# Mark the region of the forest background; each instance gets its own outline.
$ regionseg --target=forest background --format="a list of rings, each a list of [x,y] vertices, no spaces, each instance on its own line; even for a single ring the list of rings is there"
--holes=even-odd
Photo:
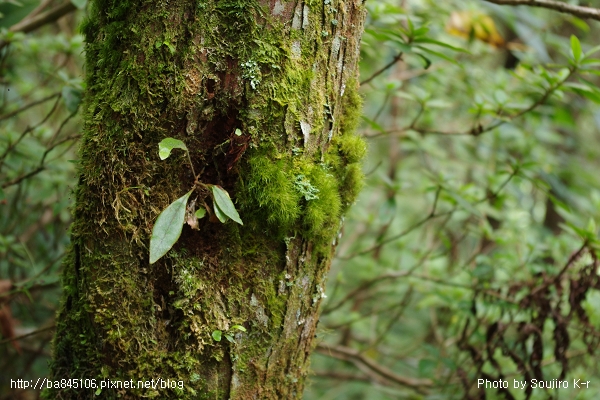
[[[367,0],[368,14],[361,55],[361,93],[364,99],[364,114],[360,132],[369,145],[363,193],[347,215],[326,291],[306,399],[481,398],[482,393],[489,398],[596,398],[600,392],[600,374],[594,357],[600,340],[600,281],[597,274],[597,224],[600,215],[599,138],[600,118],[598,82],[600,55],[594,39],[599,32],[597,21],[542,8],[498,6],[485,1]],[[76,183],[77,146],[81,123],[78,109],[83,93],[83,40],[77,28],[86,8],[86,1],[0,1],[0,189],[0,399],[37,398],[39,392],[10,389],[10,379],[35,379],[47,376],[55,314],[60,296],[61,260],[69,243],[71,193]],[[567,380],[571,385],[565,390],[478,390],[476,380]],[[574,388],[573,379],[590,380],[588,387]],[[570,5],[594,7],[594,2],[569,1]]]

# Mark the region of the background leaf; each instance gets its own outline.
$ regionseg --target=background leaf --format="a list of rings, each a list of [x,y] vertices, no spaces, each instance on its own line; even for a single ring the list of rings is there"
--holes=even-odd
[[[75,113],[80,105],[83,93],[81,89],[76,88],[69,86],[65,86],[62,90],[62,97],[69,112],[71,113]]]
[[[79,9],[84,9],[87,3],[87,0],[71,0],[71,3],[77,7]]]
[[[574,60],[576,62],[580,61],[582,55],[582,51],[581,44],[579,40],[575,35],[571,35],[570,40],[571,48]]]

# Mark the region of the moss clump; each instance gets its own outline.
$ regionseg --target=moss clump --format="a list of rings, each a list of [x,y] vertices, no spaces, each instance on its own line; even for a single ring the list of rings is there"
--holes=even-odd
[[[361,165],[358,163],[347,165],[343,181],[342,189],[340,193],[344,206],[347,207],[354,203],[364,184],[364,174],[362,171]]]
[[[356,135],[346,135],[339,142],[339,150],[342,156],[344,157],[347,164],[352,164],[361,162],[365,155],[367,150],[367,146],[364,140],[360,137]]]
[[[263,154],[257,154],[248,158],[245,185],[245,191],[250,201],[242,201],[246,208],[245,212],[257,216],[257,224],[266,221],[269,226],[281,232],[289,231],[300,215],[299,201],[301,196],[294,186],[293,176],[289,162],[283,159],[275,160]],[[253,207],[258,209],[249,209],[248,206]]]
[[[318,190],[317,197],[306,202],[303,221],[304,228],[307,232],[309,237],[325,237],[329,238],[333,236],[338,228],[338,224],[341,211],[341,203],[338,183],[335,177],[323,167],[317,165],[312,168],[308,176],[312,185]]]
[[[340,127],[341,136],[348,135],[354,135],[356,130],[358,127],[362,113],[362,99],[358,91],[359,83],[354,77],[348,81],[343,99],[343,108],[344,112]]]

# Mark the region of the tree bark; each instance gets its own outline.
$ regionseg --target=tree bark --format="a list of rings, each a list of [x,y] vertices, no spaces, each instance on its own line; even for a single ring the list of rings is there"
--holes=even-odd
[[[361,0],[288,1],[278,0],[93,0],[82,30],[86,38],[86,97],[84,103],[84,129],[79,166],[80,181],[76,189],[71,248],[64,264],[64,297],[58,317],[51,371],[53,380],[78,379],[80,387],[120,380],[119,388],[81,389],[65,381],[44,392],[46,399],[122,398],[259,399],[300,399],[309,365],[325,280],[343,216],[360,189],[362,178],[359,162],[365,152],[365,143],[353,133],[360,114],[357,63],[365,10]],[[158,214],[193,187],[194,177],[185,155],[177,149],[165,162],[158,158],[158,143],[167,136],[185,141],[200,183],[222,185],[231,195],[245,225],[201,219],[198,231],[186,225],[176,245],[155,264],[149,264],[149,238]],[[198,190],[190,197],[199,205],[212,203],[208,194]],[[139,389],[138,382],[153,379],[171,384]],[[122,383],[132,380],[133,390]]]

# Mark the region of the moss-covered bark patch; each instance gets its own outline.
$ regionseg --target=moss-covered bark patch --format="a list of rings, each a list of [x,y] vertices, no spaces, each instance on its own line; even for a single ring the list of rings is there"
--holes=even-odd
[[[221,0],[133,1],[95,0],[90,3],[90,14],[82,28],[87,40],[85,123],[72,232],[73,245],[64,266],[65,296],[58,320],[52,378],[115,379],[170,379],[184,382],[184,388],[156,389],[107,389],[98,394],[101,398],[280,399],[301,397],[325,278],[342,216],[357,195],[363,180],[359,163],[365,151],[364,143],[353,134],[361,108],[357,92],[356,65],[364,10],[360,1],[283,1]],[[167,136],[185,141],[200,182],[221,185],[232,195],[245,226],[201,219],[199,232],[185,226],[180,239],[168,254],[152,266],[148,261],[148,244],[153,223],[165,207],[190,189],[195,179],[183,155],[173,154],[167,161],[158,160],[158,143]],[[60,388],[45,391],[46,398],[61,399],[93,398],[96,390]],[[199,204],[209,199],[201,192],[192,195]]]

